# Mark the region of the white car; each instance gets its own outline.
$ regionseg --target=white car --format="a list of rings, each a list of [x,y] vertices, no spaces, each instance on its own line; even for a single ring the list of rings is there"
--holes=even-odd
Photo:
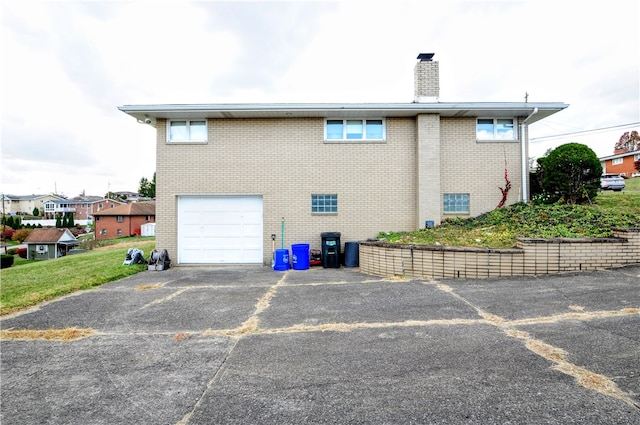
[[[601,178],[601,189],[604,190],[622,191],[625,187],[625,183],[624,178],[617,174],[604,174]]]

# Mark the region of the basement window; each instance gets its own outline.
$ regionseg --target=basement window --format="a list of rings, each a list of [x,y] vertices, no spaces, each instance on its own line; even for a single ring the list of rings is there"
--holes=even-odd
[[[382,119],[327,119],[325,123],[325,141],[385,141],[385,121]]]
[[[337,194],[311,194],[311,210],[312,214],[337,214]]]
[[[207,124],[206,120],[179,120],[173,121],[174,120],[168,122],[167,127],[167,141],[172,143],[189,142],[207,143]]]
[[[507,140],[511,141],[517,139],[516,124],[516,120],[509,118],[505,119],[501,118],[477,118],[476,135],[476,140]]]
[[[463,193],[445,193],[443,197],[443,213],[460,213],[469,214],[469,203],[470,195]]]

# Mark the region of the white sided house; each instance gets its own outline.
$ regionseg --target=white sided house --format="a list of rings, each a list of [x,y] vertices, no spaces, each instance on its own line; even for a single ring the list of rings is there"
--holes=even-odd
[[[506,205],[528,199],[527,126],[566,108],[564,103],[439,102],[439,65],[430,54],[419,54],[415,69],[415,89],[413,102],[403,103],[127,105],[118,109],[157,129],[156,207],[156,247],[167,250],[175,264],[271,263],[273,234],[278,248],[289,248],[291,244],[308,243],[312,249],[320,249],[322,232],[341,232],[341,242],[373,239],[382,231],[410,231],[438,224],[447,217],[471,217],[494,209],[502,197],[506,171],[512,185]]]

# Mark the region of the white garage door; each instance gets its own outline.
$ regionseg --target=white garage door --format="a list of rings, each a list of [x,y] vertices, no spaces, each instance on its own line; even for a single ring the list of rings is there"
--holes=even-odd
[[[223,196],[189,197],[178,197],[178,263],[187,264],[259,263],[263,263],[263,201],[261,196]]]

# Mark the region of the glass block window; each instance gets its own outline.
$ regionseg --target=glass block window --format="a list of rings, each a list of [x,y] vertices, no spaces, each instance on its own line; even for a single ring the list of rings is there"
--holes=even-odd
[[[469,194],[455,193],[451,193],[447,194],[444,194],[443,201],[443,211],[446,213],[469,213]]]
[[[311,212],[313,213],[322,214],[333,213],[333,214],[337,213],[337,194],[311,194]]]

